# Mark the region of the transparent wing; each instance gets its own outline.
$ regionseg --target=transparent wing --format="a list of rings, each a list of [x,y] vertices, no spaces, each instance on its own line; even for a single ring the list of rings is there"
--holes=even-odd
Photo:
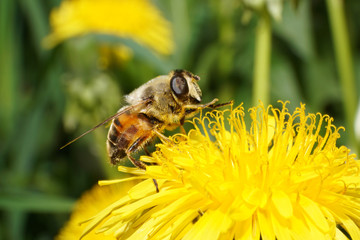
[[[128,111],[134,111],[135,109],[139,109],[143,108],[153,100],[150,99],[145,99],[147,100],[143,100],[133,105],[123,107],[115,114],[111,116],[105,120],[95,126],[82,134],[64,145],[59,149],[62,149],[76,141],[82,137],[93,131],[99,127],[103,125],[117,117]]]

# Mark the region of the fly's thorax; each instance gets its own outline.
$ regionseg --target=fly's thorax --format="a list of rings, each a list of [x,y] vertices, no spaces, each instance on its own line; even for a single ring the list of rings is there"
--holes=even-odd
[[[126,101],[131,105],[132,105],[144,100],[153,98],[153,97],[158,95],[162,95],[165,93],[170,91],[169,85],[168,82],[168,75],[161,75],[147,82],[136,89],[126,96],[125,97]]]

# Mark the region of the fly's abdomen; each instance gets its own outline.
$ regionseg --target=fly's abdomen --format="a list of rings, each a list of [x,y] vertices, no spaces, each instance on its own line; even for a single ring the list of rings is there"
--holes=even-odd
[[[138,150],[147,142],[154,136],[152,131],[153,127],[152,124],[148,118],[142,116],[142,114],[129,113],[125,113],[114,119],[111,125],[108,133],[107,146],[108,155],[112,164],[117,164],[122,159],[129,154]]]

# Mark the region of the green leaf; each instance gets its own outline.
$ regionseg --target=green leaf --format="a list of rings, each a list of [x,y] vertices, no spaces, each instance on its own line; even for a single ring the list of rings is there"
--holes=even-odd
[[[30,26],[32,30],[31,32],[35,46],[37,49],[38,53],[43,54],[47,54],[48,52],[43,49],[41,45],[42,39],[48,34],[49,30],[47,14],[44,9],[44,4],[38,0],[30,0],[32,1],[24,0],[20,0],[19,3],[27,18],[27,22]]]
[[[274,52],[271,74],[271,80],[272,78],[271,86],[271,90],[272,102],[276,102],[277,100],[290,101],[292,107],[299,106],[300,102],[303,102],[304,100],[302,96],[301,88],[298,83],[295,75],[294,70],[291,65],[289,60],[284,55],[280,55],[276,52]]]
[[[73,206],[75,201],[71,199],[59,196],[53,196],[41,193],[37,193],[25,190],[19,190],[15,191],[11,190],[13,191],[0,192],[0,209],[3,210],[14,211],[37,212],[49,213],[50,212],[54,213],[57,212],[70,212]]]
[[[296,11],[291,7],[290,3],[284,4],[284,8],[283,12],[282,21],[274,23],[274,32],[281,37],[287,42],[296,53],[299,56],[304,59],[308,59],[312,57],[313,53],[314,47],[312,43],[311,28],[311,24],[310,7],[308,1],[303,1],[302,3]]]
[[[1,124],[0,129],[0,138],[9,139],[15,128],[15,116],[16,116],[19,98],[18,93],[18,72],[20,72],[19,64],[19,48],[16,36],[17,33],[15,19],[16,19],[15,10],[16,5],[15,1],[7,0],[0,1],[0,74],[0,120]],[[4,148],[3,143],[1,147]]]

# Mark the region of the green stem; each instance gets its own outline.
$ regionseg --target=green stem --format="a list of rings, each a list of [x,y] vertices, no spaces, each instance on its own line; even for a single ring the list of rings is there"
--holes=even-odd
[[[255,53],[254,72],[254,77],[253,100],[253,106],[258,105],[258,101],[261,100],[265,106],[269,104],[270,79],[270,68],[271,46],[271,21],[270,17],[265,10],[260,17],[256,31]]]
[[[16,19],[16,5],[15,1],[8,0],[0,1],[0,74],[0,123],[1,121],[0,135],[4,140],[9,139],[15,128],[15,118],[17,107],[18,98],[17,94],[18,80],[18,74],[21,70],[18,65],[19,61],[19,49],[17,46]]]
[[[181,1],[183,0],[178,1],[174,1],[170,1],[171,5],[172,17],[173,29],[177,29],[174,32],[174,37],[176,46],[175,51],[174,58],[175,64],[179,67],[183,67],[187,62],[187,58],[189,49],[189,43],[190,35],[189,37],[190,29],[188,10],[187,1]]]
[[[350,146],[357,148],[359,154],[359,145],[357,145],[354,130],[354,124],[357,101],[354,72],[349,39],[346,21],[345,17],[344,2],[343,0],[327,0],[327,4],[331,26],[334,43],[337,65],[339,73],[342,90],[342,94],[344,98],[345,110],[345,116],[346,128],[349,135]]]

